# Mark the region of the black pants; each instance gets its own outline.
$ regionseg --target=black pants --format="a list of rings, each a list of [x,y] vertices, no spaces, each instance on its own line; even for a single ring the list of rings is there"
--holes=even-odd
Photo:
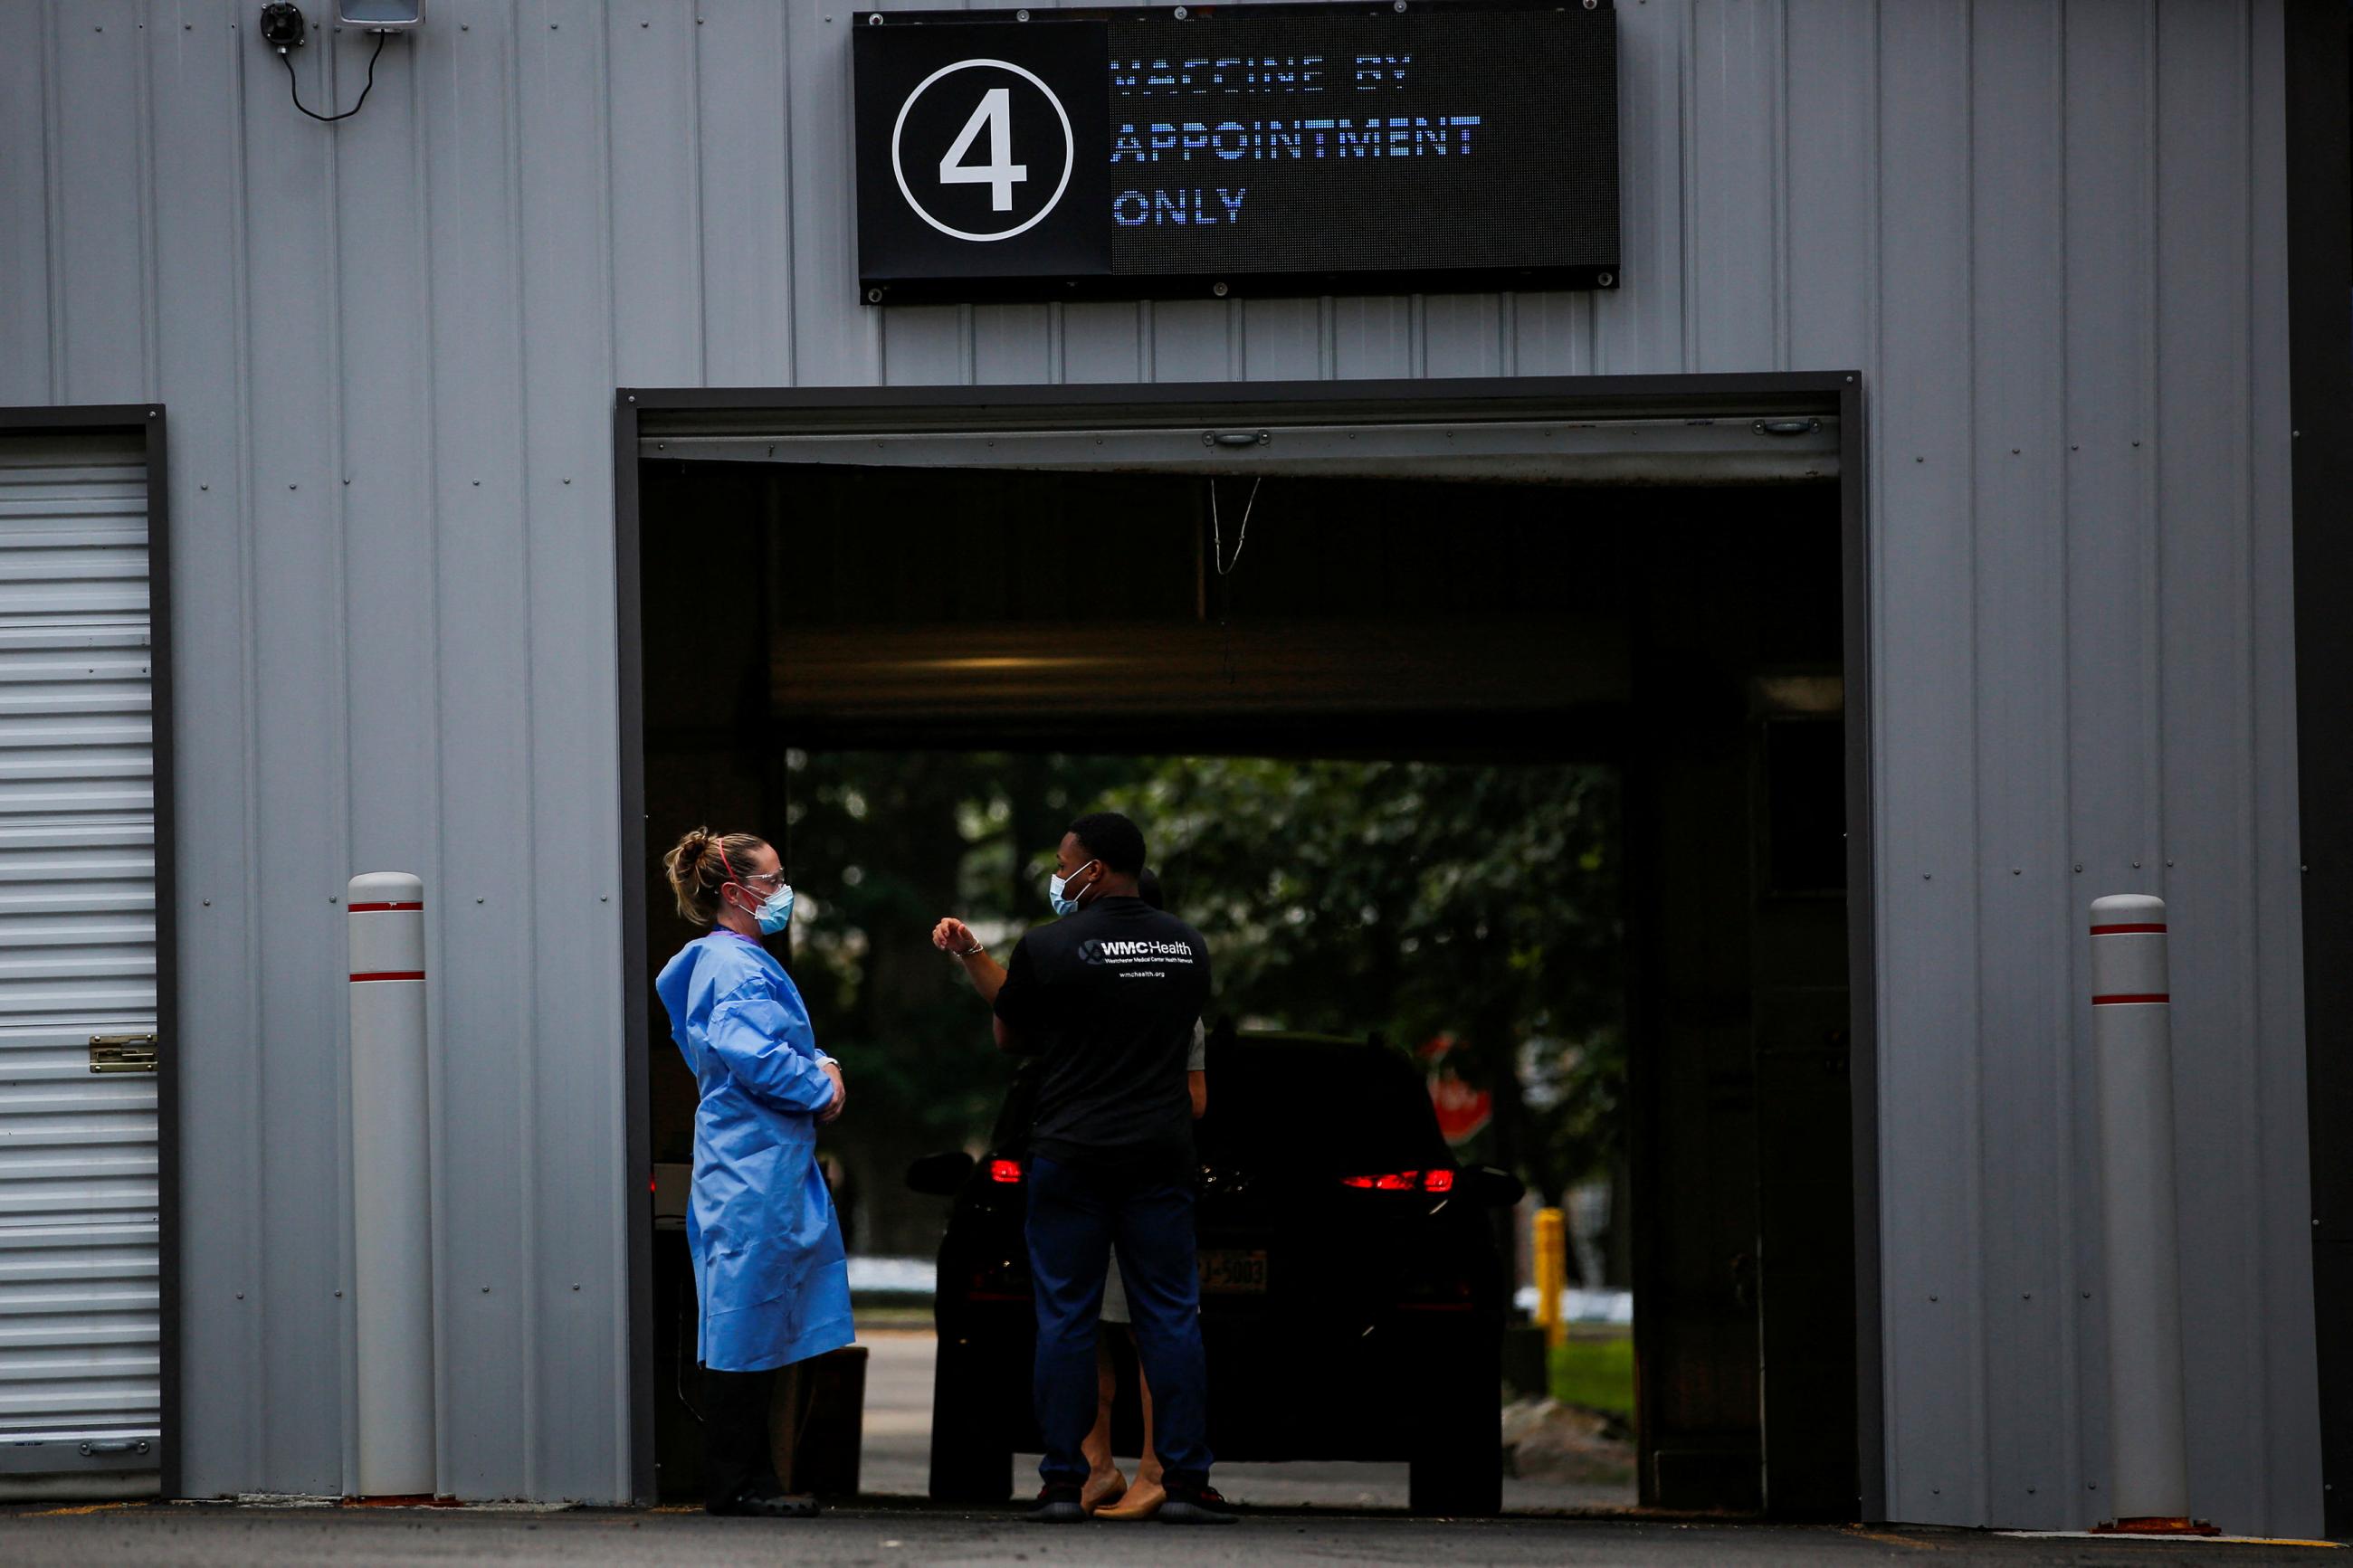
[[[781,1490],[774,1468],[769,1417],[776,1371],[725,1372],[704,1369],[702,1378],[707,1499],[712,1506],[724,1506],[745,1495],[772,1495]]]

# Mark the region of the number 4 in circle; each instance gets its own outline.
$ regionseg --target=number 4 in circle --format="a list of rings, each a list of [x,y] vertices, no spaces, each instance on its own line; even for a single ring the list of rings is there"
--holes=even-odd
[[[944,184],[987,184],[990,187],[991,211],[1007,212],[1012,210],[1012,185],[1028,181],[1028,165],[1011,163],[1010,93],[1007,87],[988,89],[939,163],[939,180]],[[971,166],[962,162],[985,125],[988,132],[988,163]]]

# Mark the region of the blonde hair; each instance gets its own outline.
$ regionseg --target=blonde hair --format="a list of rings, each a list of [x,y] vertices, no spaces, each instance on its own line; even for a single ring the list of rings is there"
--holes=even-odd
[[[729,881],[739,881],[753,851],[765,847],[766,841],[752,834],[712,834],[707,827],[698,826],[688,831],[662,858],[681,917],[693,925],[709,926],[715,922],[722,890]]]

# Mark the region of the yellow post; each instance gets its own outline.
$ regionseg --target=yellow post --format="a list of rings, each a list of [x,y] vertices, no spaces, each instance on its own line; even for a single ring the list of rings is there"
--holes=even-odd
[[[1554,1206],[1537,1210],[1534,1223],[1534,1253],[1536,1299],[1535,1321],[1546,1329],[1547,1346],[1558,1347],[1566,1342],[1566,1324],[1561,1300],[1566,1284],[1566,1234],[1563,1210]]]

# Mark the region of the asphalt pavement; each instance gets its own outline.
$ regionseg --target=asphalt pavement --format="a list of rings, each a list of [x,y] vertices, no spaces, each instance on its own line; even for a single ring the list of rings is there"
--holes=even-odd
[[[2158,1544],[1939,1531],[1801,1529],[1718,1523],[1546,1519],[1449,1521],[1396,1516],[1269,1513],[1215,1529],[1096,1523],[1050,1529],[1023,1524],[1014,1513],[876,1508],[837,1510],[808,1522],[718,1520],[690,1512],[242,1508],[231,1505],[112,1504],[77,1513],[38,1510],[0,1517],[0,1560],[16,1568],[89,1568],[94,1564],[172,1564],[193,1568],[269,1568],[331,1562],[353,1568],[445,1568],[455,1563],[517,1568],[712,1568],[798,1563],[881,1565],[1124,1564],[1482,1564],[1614,1568],[1810,1568],[1819,1564],[1908,1563],[1928,1568],[2100,1568],[2104,1565],[2310,1563],[2332,1560],[2327,1552],[2271,1545]]]

